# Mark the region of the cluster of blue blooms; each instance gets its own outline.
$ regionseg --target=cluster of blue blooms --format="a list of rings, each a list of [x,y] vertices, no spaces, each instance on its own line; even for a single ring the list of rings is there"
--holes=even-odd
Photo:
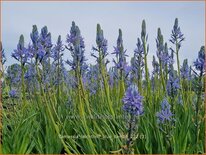
[[[138,116],[143,114],[143,104],[142,102],[143,98],[138,91],[138,89],[136,85],[133,85],[129,86],[125,93],[125,95],[123,99],[124,104],[123,106],[123,110],[124,110],[129,113],[133,115],[134,115]]]
[[[146,74],[143,69],[146,67],[145,60],[147,53],[148,55],[149,45],[146,49],[146,41],[148,40],[148,36],[146,33],[146,24],[144,20],[142,24],[141,38],[137,39],[136,49],[134,51],[134,55],[131,60],[131,65],[128,65],[126,59],[127,55],[123,45],[123,38],[121,29],[119,29],[119,34],[117,39],[117,43],[112,54],[114,54],[117,59],[113,59],[114,65],[108,72],[106,66],[109,61],[106,58],[108,54],[108,43],[104,36],[103,30],[99,24],[97,24],[96,43],[96,47],[92,47],[93,53],[90,54],[97,59],[97,64],[88,66],[86,63],[85,52],[85,43],[78,26],[73,21],[70,31],[67,35],[65,46],[60,35],[58,38],[56,44],[51,43],[51,35],[46,26],[42,27],[40,34],[35,24],[30,35],[31,43],[25,46],[24,37],[21,35],[16,49],[12,52],[12,57],[19,61],[21,65],[15,64],[7,68],[7,77],[10,83],[11,92],[9,94],[10,98],[18,95],[14,92],[18,91],[18,85],[22,80],[21,75],[24,74],[24,78],[29,86],[36,85],[36,90],[38,87],[38,78],[37,74],[40,74],[41,79],[40,80],[45,86],[52,85],[59,85],[64,82],[73,89],[77,86],[76,76],[66,69],[64,65],[66,63],[76,72],[80,72],[84,86],[89,91],[91,95],[95,94],[99,89],[104,87],[103,80],[98,76],[102,73],[101,67],[104,66],[106,75],[108,79],[111,89],[118,84],[117,82],[122,76],[127,88],[123,100],[124,104],[123,109],[133,115],[143,115],[143,97],[140,90],[138,92],[135,80],[139,81],[143,81],[142,88],[145,89],[145,80],[148,80],[142,75]],[[156,50],[157,58],[154,55],[152,63],[153,68],[152,75],[148,77],[152,82],[153,86],[155,77],[159,78],[163,76],[166,90],[164,96],[168,95],[169,97],[180,96],[179,92],[182,88],[181,83],[181,79],[192,80],[192,66],[189,66],[186,58],[183,63],[179,71],[180,75],[174,68],[174,55],[180,50],[181,44],[184,39],[184,35],[182,33],[178,24],[178,19],[175,19],[170,42],[176,45],[177,47],[176,51],[170,48],[171,53],[169,53],[168,46],[164,40],[160,28],[158,28],[156,42],[157,52]],[[201,47],[198,56],[193,65],[198,72],[203,76],[205,72],[205,48]],[[162,122],[171,116],[169,104],[164,99],[162,107],[162,111],[158,115],[160,122]],[[71,54],[72,59],[65,61],[62,59],[66,48]],[[4,64],[6,60],[4,52],[2,50],[3,64]],[[39,68],[42,72],[37,72]]]
[[[153,56],[152,63],[152,71],[149,73],[148,62],[148,51],[149,53],[148,35],[146,31],[146,23],[143,19],[141,34],[137,41],[130,63],[127,62],[128,57],[127,52],[124,47],[122,30],[120,28],[114,51],[110,53],[114,55],[113,66],[108,69],[108,42],[104,35],[103,29],[97,23],[96,36],[96,45],[92,47],[91,56],[97,60],[94,65],[88,65],[85,55],[85,43],[79,27],[73,21],[64,43],[60,34],[55,44],[51,42],[51,34],[45,25],[40,32],[35,24],[30,35],[31,42],[26,46],[23,35],[20,36],[16,49],[13,51],[11,56],[19,62],[10,66],[8,66],[5,80],[9,90],[7,93],[12,102],[19,100],[23,103],[34,96],[42,95],[43,97],[50,93],[53,94],[58,104],[64,100],[65,105],[68,109],[72,109],[76,102],[81,106],[77,108],[83,114],[84,110],[92,115],[93,109],[90,111],[91,105],[99,99],[105,102],[104,108],[108,108],[113,116],[121,111],[115,111],[114,105],[122,106],[122,111],[129,119],[125,120],[128,125],[128,135],[126,145],[125,153],[132,154],[133,150],[131,148],[134,134],[138,128],[143,118],[154,118],[153,121],[165,135],[168,141],[174,127],[174,123],[178,122],[175,118],[179,119],[176,114],[180,107],[185,107],[187,100],[187,92],[196,93],[196,100],[193,104],[195,111],[196,118],[195,122],[198,140],[198,124],[201,112],[199,109],[202,103],[203,85],[203,78],[205,74],[205,46],[201,47],[198,53],[198,57],[190,67],[186,58],[180,65],[179,56],[180,48],[185,39],[176,18],[172,31],[170,42],[174,48],[168,48],[168,43],[164,41],[164,38],[160,28],[157,29],[156,48],[156,55]],[[1,44],[2,64],[4,65],[6,61],[5,53]],[[66,60],[63,59],[66,51],[70,54],[70,58]],[[174,64],[177,63],[177,70]],[[86,109],[84,109],[83,102],[85,105]],[[68,70],[67,66],[71,67]]]

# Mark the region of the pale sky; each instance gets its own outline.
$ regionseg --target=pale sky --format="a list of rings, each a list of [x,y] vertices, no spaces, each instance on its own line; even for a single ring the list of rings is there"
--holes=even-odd
[[[6,66],[16,62],[11,56],[11,52],[15,49],[20,35],[23,34],[27,43],[31,42],[30,38],[30,34],[32,30],[32,25],[36,24],[40,33],[42,27],[46,25],[51,33],[53,43],[55,43],[59,34],[61,35],[64,43],[65,43],[67,33],[70,31],[72,21],[76,22],[80,29],[85,41],[86,49],[85,53],[88,63],[95,64],[95,59],[90,56],[92,46],[95,45],[96,33],[96,24],[99,23],[104,31],[104,35],[108,42],[109,61],[115,56],[110,54],[113,52],[113,46],[115,46],[118,35],[118,29],[121,28],[123,32],[124,47],[127,49],[127,53],[130,57],[126,59],[129,61],[136,46],[137,37],[140,37],[141,31],[141,23],[144,18],[146,20],[147,30],[149,37],[148,42],[150,46],[149,57],[149,62],[150,70],[151,72],[152,56],[156,54],[156,44],[155,39],[157,35],[157,28],[160,27],[164,36],[164,40],[168,42],[169,47],[173,46],[169,41],[172,28],[176,17],[179,19],[179,24],[181,28],[182,32],[185,36],[186,40],[182,43],[182,47],[180,51],[180,57],[181,61],[186,58],[188,58],[190,64],[196,59],[200,46],[204,45],[205,41],[205,31],[204,2],[2,2],[2,34],[3,46],[5,50],[7,58]],[[65,51],[64,59],[71,59],[69,51]],[[115,64],[110,61],[110,66]]]

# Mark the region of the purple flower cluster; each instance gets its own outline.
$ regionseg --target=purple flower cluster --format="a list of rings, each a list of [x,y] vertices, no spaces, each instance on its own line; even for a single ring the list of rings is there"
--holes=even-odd
[[[100,24],[97,24],[97,28],[96,39],[97,49],[96,47],[92,47],[92,50],[95,52],[100,52],[101,57],[100,58],[98,54],[98,56],[96,55],[94,54],[96,53],[91,53],[91,56],[95,57],[98,63],[103,60],[105,59],[108,54],[107,49],[108,45],[107,41],[104,37],[103,30],[101,28]],[[107,61],[103,63],[107,64],[110,61],[106,60]]]
[[[38,62],[42,63],[42,61],[46,61],[50,56],[50,51],[52,46],[51,37],[51,33],[49,32],[48,31],[47,27],[45,26],[41,29],[41,33],[39,34],[38,30],[36,25],[33,25],[32,33],[30,35],[31,41],[32,39],[32,43],[33,44],[29,45],[29,50],[31,54],[32,52],[32,57],[35,58],[35,61],[40,61]]]
[[[58,61],[62,60],[63,53],[62,53],[64,50],[61,38],[61,37],[59,34],[56,45],[54,46],[51,52],[51,57],[55,60],[53,61],[57,61],[60,60]]]
[[[42,45],[44,45],[44,48],[50,48],[52,45],[51,38],[51,34],[52,33],[48,32],[47,26],[44,26],[41,30],[41,32],[39,40]]]
[[[130,85],[127,89],[124,96],[123,100],[124,104],[123,106],[123,110],[131,114],[131,115],[135,115],[138,116],[143,114],[143,106],[142,101],[143,97],[139,94],[138,89],[136,85]]]
[[[34,47],[36,48],[37,46],[38,41],[39,37],[39,33],[36,25],[33,25],[32,32],[30,35],[30,37],[32,41]]]
[[[177,44],[177,46],[178,50],[179,50],[181,46],[181,42],[185,40],[184,35],[184,33],[183,35],[178,24],[178,20],[176,17],[172,32],[170,42],[174,43],[172,44]]]
[[[125,51],[123,45],[122,32],[120,28],[119,31],[119,35],[117,41],[117,45],[118,46],[114,47],[114,52],[111,54],[115,54],[116,56],[117,61],[116,62],[113,58],[113,62],[114,62],[116,67],[121,70],[125,70],[127,66],[126,57],[129,55],[126,55],[126,49]]]
[[[137,42],[136,46],[138,47],[134,50],[134,56],[131,60],[131,64],[132,76],[139,77],[141,76],[139,74],[142,74],[144,65],[143,58],[143,52],[144,54],[143,46],[139,38],[138,37]],[[140,70],[140,73],[139,72]]]
[[[172,60],[170,55],[169,57],[169,54],[166,52],[162,52],[161,54],[157,55],[160,60],[161,60],[163,68],[165,68],[169,65],[167,64],[173,64],[173,58]]]
[[[16,64],[12,64],[14,65],[9,66],[7,70],[7,77],[9,81],[12,86],[15,85],[15,86],[19,84],[21,80],[21,69],[20,65]]]
[[[167,121],[171,121],[172,119],[173,114],[172,113],[170,109],[171,107],[166,98],[162,101],[161,106],[161,111],[157,113],[158,123],[163,124],[167,122]]]
[[[28,80],[29,81],[31,81],[35,76],[37,72],[36,71],[35,66],[32,62],[28,67],[27,71],[25,73],[24,78]]]
[[[200,51],[198,53],[198,57],[194,63],[194,65],[196,69],[197,70],[203,73],[205,72],[205,48],[203,45],[200,49]]]
[[[19,39],[19,43],[17,45],[17,50],[16,48],[12,54],[12,57],[16,59],[18,61],[24,66],[32,56],[32,55],[29,50],[24,47],[24,38],[22,34]]]
[[[13,89],[9,91],[9,97],[11,98],[15,98],[19,95],[17,95],[17,91]]]
[[[99,79],[98,78],[98,74],[99,70],[98,65],[90,65],[88,68],[88,70],[84,76],[83,78],[85,82],[86,87],[90,92],[91,95],[96,94],[96,93],[98,89],[98,83]]]
[[[157,56],[161,62],[162,66],[162,68],[167,68],[168,66],[169,65],[174,63],[172,57],[168,54],[168,50],[167,43],[164,44],[163,36],[161,32],[161,30],[159,27],[158,30],[156,42],[157,52],[156,51],[157,55]]]
[[[107,46],[107,41],[104,37],[103,30],[101,28],[100,24],[97,24],[97,30],[96,39],[96,43],[99,49],[101,49],[102,53],[103,51],[103,56],[106,56],[107,54],[107,48],[108,44]]]
[[[188,65],[188,61],[186,58],[183,62],[183,65],[180,70],[181,74],[181,78],[185,79],[190,80],[190,67]]]
[[[164,50],[164,44],[163,35],[161,34],[161,30],[159,27],[158,30],[156,42],[157,52],[157,56],[160,56],[161,54]]]
[[[70,30],[70,34],[67,35],[67,41],[68,45],[67,49],[71,52],[71,57],[72,55],[73,60],[67,60],[66,63],[71,66],[73,70],[76,70],[79,66],[82,71],[82,68],[86,60],[84,55],[85,47],[83,39],[81,35],[79,27],[74,23],[76,22],[72,22],[72,25]]]
[[[157,74],[158,76],[160,68],[159,69],[159,64],[156,60],[154,55],[153,58],[152,64],[153,68],[153,73],[152,71],[153,75]]]
[[[109,76],[109,84],[112,89],[117,82],[116,78],[117,79],[118,78],[117,73],[117,68],[115,67],[111,67],[113,68],[110,68],[108,72]]]
[[[167,82],[167,91],[168,95],[174,97],[174,94],[175,96],[180,88],[180,81],[177,75],[177,72],[172,68],[169,73],[169,78]]]

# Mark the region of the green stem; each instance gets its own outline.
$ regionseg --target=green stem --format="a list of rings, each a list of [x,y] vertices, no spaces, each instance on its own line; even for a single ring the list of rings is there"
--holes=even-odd
[[[59,103],[60,101],[60,68],[59,64],[60,66],[59,57],[59,51],[58,53],[58,62],[57,66],[58,64],[57,68],[58,66],[57,71],[57,81],[58,79],[57,83],[58,85],[57,92],[57,97],[58,95],[57,100]]]
[[[176,39],[176,51],[177,61],[178,75],[180,78],[180,66],[179,55],[178,44]]]
[[[145,76],[146,80],[145,78],[147,85],[147,98],[151,97],[150,96],[150,92],[151,88],[150,90],[151,86],[150,88],[150,82],[148,69],[147,58],[147,53],[146,40],[143,41],[144,52],[144,56],[145,70]]]
[[[141,61],[139,61],[139,63],[138,67],[139,65],[138,70],[138,89],[141,95],[142,95],[142,77],[141,64],[140,65]],[[139,55],[139,57],[140,57],[140,56]]]
[[[165,80],[163,73],[162,64],[161,60],[159,58],[160,70],[160,75],[161,79],[162,83],[161,81],[163,87],[164,95],[166,91]]]
[[[130,116],[129,127],[128,131],[127,144],[126,142],[127,148],[126,153],[129,154],[133,153],[132,152],[131,148],[129,147],[131,147],[132,139],[132,132],[133,128],[132,130],[133,127],[134,115],[131,114]]]
[[[22,62],[22,59],[21,62],[21,72],[22,70],[21,77],[21,82],[22,92],[23,104],[25,107],[26,103],[26,96],[25,89],[24,76],[24,66]]]
[[[176,42],[176,50],[177,62],[178,74],[180,81],[181,92],[183,100],[183,105],[184,103],[184,97],[183,86],[182,79],[180,73],[180,65],[179,56],[179,52],[177,40],[176,40],[175,44]]]
[[[198,120],[199,114],[199,108],[200,104],[199,106],[201,100],[202,88],[202,77],[203,73],[201,72],[198,80],[198,84],[200,84],[200,86],[197,96],[196,111],[196,122],[195,120],[196,124],[196,143],[197,147],[196,150],[197,152],[195,153],[198,153],[198,149],[199,137],[199,118]]]
[[[99,62],[100,60],[99,65],[100,73],[101,73],[104,86],[105,94],[106,94],[107,102],[109,106],[110,111],[113,117],[114,115],[115,117],[115,114],[113,109],[112,104],[110,97],[109,87],[105,72],[105,70],[106,70],[104,65],[104,61],[102,61],[102,57],[100,49],[99,50]]]

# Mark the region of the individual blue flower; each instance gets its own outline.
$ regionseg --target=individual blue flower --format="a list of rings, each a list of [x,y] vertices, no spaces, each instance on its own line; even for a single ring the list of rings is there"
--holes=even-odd
[[[123,106],[123,110],[131,114],[131,115],[135,115],[138,116],[143,114],[143,103],[142,105],[143,96],[141,96],[136,85],[130,85],[127,89],[123,98],[124,105]]]
[[[163,124],[165,124],[168,120],[169,122],[173,120],[172,115],[173,117],[173,115],[170,109],[171,107],[166,98],[162,101],[161,106],[161,111],[157,113],[158,123]]]
[[[17,96],[17,91],[13,89],[9,91],[9,97],[12,98],[16,98]]]
[[[198,57],[194,63],[194,65],[195,69],[203,73],[205,72],[205,48],[203,45],[200,49],[200,51],[198,53]]]

